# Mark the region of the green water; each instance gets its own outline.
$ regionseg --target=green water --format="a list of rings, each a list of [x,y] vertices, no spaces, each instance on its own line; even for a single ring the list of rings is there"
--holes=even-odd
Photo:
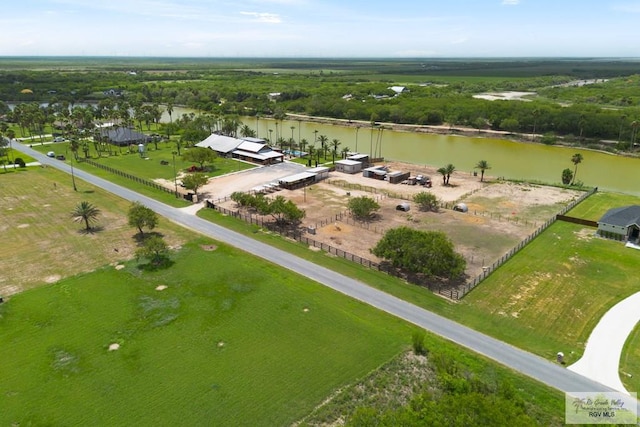
[[[479,160],[486,160],[492,168],[485,173],[489,176],[554,183],[560,183],[562,170],[567,168],[575,170],[570,158],[576,153],[582,153],[583,161],[578,165],[576,180],[604,190],[632,194],[640,196],[640,159],[623,157],[595,151],[539,144],[513,142],[499,139],[441,135],[384,130],[379,139],[377,129],[372,135],[369,126],[357,130],[352,127],[293,121],[284,121],[278,125],[277,134],[288,140],[291,136],[297,141],[302,137],[313,143],[318,135],[327,135],[330,144],[335,137],[341,142],[340,149],[347,147],[354,151],[364,153],[380,153],[386,159],[440,167],[450,163],[454,164],[457,170],[471,173]],[[246,119],[245,123],[253,129],[258,129],[258,137],[276,139],[276,128],[274,120],[262,119]],[[315,146],[319,147],[320,143],[316,141]]]

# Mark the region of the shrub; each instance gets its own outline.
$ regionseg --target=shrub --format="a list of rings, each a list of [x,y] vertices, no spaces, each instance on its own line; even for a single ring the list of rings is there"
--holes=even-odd
[[[19,157],[14,160],[14,164],[19,165],[20,168],[22,168],[26,167],[26,163],[25,162],[22,158]]]

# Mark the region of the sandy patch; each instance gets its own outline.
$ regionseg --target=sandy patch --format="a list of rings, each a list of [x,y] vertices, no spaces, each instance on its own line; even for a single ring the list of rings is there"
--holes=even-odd
[[[535,92],[529,92],[507,91],[503,92],[490,92],[474,95],[473,94],[473,98],[493,101],[498,100],[502,100],[513,101],[513,100],[529,102],[533,100],[524,97],[532,97],[538,94]]]
[[[213,245],[213,244],[211,245],[200,245],[201,249],[203,249],[205,251],[214,251],[218,248],[217,245]]]
[[[155,290],[160,291],[162,291],[168,288],[168,286],[164,285],[158,285],[155,289]]]
[[[120,348],[120,344],[116,343],[109,344],[108,351],[116,351]]]
[[[27,228],[31,225],[27,224],[20,224],[16,227],[21,229],[26,228]]]
[[[117,270],[121,270],[125,268],[125,266],[121,264],[119,264],[115,266],[116,271]]]
[[[58,275],[50,275],[45,278],[44,281],[49,284],[54,283],[60,280],[62,276]]]

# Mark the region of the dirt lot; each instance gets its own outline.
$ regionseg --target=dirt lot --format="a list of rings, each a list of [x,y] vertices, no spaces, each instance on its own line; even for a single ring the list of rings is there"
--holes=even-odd
[[[410,171],[412,176],[419,174],[430,176],[433,182],[433,188],[390,183],[365,177],[360,174],[351,175],[335,172],[331,173],[329,179],[306,188],[292,191],[282,190],[276,193],[294,201],[298,206],[307,212],[302,226],[316,228],[316,235],[307,232],[306,236],[370,260],[379,261],[369,251],[389,228],[406,225],[420,229],[443,231],[449,236],[468,263],[467,274],[474,276],[480,273],[484,265],[490,265],[563,207],[579,196],[580,192],[536,185],[510,183],[485,177],[485,182],[481,182],[478,176],[458,172],[451,175],[450,186],[443,186],[441,177],[434,168],[392,162],[387,165],[393,170]],[[354,222],[346,210],[349,197],[365,195],[375,198],[381,206],[376,219],[368,223]],[[421,212],[411,200],[413,195],[423,191],[431,192],[448,207],[435,212]],[[456,202],[465,202],[469,208],[468,213],[455,212],[449,208]],[[396,205],[407,200],[412,208],[407,212],[396,211]],[[239,176],[235,176],[236,185],[226,184],[237,189],[237,183],[245,182],[255,186],[255,181]],[[260,172],[265,184],[277,178],[268,174],[265,168]],[[229,209],[236,209],[235,202],[228,201],[222,205]],[[211,186],[216,186],[216,180],[212,180]]]

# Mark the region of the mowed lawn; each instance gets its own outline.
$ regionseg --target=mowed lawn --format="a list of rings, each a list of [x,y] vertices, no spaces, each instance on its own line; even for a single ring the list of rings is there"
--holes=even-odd
[[[111,149],[114,155],[110,156],[105,152],[101,158],[97,156],[92,143],[89,144],[90,148],[89,156],[90,160],[121,171],[129,173],[138,177],[152,180],[157,179],[174,180],[174,170],[173,165],[175,146],[160,142],[156,151],[154,144],[149,143],[144,158],[137,153],[129,153],[126,147]],[[210,176],[216,176],[232,172],[256,167],[255,165],[218,156],[212,164],[206,164],[213,167],[211,171],[205,173]],[[68,163],[71,155],[67,142],[43,145],[33,145],[33,149],[43,153],[52,151],[56,154],[66,155]],[[190,167],[199,164],[184,160],[181,155],[176,155],[175,160],[176,173],[179,175]],[[74,162],[75,166],[94,173],[95,167],[85,164]],[[79,157],[84,159],[84,154],[79,150]],[[189,148],[182,148],[181,154],[186,152]],[[161,160],[168,163],[161,165]]]
[[[92,270],[103,265],[131,258],[138,244],[134,237],[138,231],[127,224],[127,213],[130,203],[76,178],[78,192],[73,191],[70,176],[52,168],[30,167],[24,170],[0,174],[0,228],[2,239],[0,247],[0,295],[12,294],[28,288],[54,282],[64,277]],[[87,201],[101,210],[96,225],[100,228],[91,234],[84,233],[84,224],[72,221],[71,213],[80,201]],[[161,219],[156,231],[161,232],[169,245],[179,245],[191,235],[186,230],[166,220]]]
[[[167,270],[142,273],[133,262],[121,271],[109,266],[95,272],[66,279],[53,285],[20,293],[0,306],[0,361],[2,367],[0,424],[33,425],[285,425],[306,414],[333,390],[369,373],[410,345],[411,327],[390,316],[313,283],[307,279],[223,245],[209,247],[213,242],[201,240],[185,245],[174,257],[175,264]],[[121,344],[118,351],[107,350],[112,343]],[[163,291],[155,290],[160,285],[168,286]]]
[[[622,207],[635,204],[640,205],[640,198],[630,195],[620,193],[596,192],[596,193],[588,197],[586,201],[581,203],[571,210],[567,215],[580,218],[594,221],[598,221],[609,209],[613,208]]]

